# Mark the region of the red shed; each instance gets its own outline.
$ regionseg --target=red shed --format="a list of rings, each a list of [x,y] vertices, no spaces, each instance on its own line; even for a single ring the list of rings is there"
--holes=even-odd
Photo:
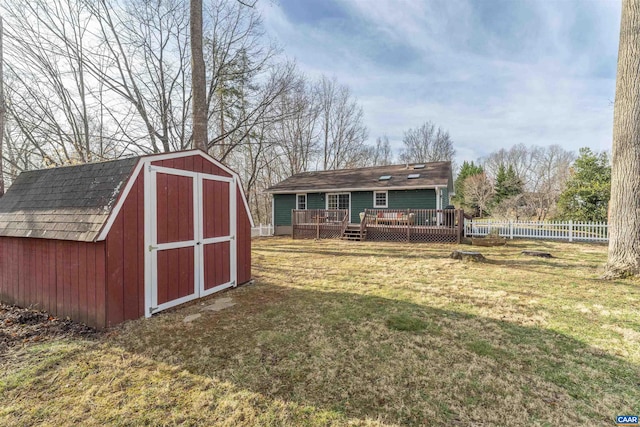
[[[147,156],[97,163],[25,172],[18,177],[0,201],[0,300],[7,303],[43,309],[57,316],[72,318],[100,329],[129,319],[135,319],[249,281],[251,276],[251,236],[252,218],[237,174],[211,157],[198,150]]]

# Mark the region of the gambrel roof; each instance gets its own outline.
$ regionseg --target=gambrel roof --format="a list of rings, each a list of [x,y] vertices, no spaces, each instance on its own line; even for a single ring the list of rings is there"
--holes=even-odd
[[[132,176],[138,176],[145,163],[191,156],[200,156],[219,167],[233,177],[240,192],[242,202],[253,228],[254,222],[238,174],[202,151],[195,149],[169,153],[154,154],[103,162],[22,172],[14,182],[4,196],[0,197],[0,237],[41,238],[47,239],[92,242],[105,240],[135,180]]]
[[[427,163],[410,165],[406,164],[335,170],[307,172],[296,174],[267,189],[268,193],[322,192],[337,191],[357,191],[415,189],[441,187],[452,187],[452,169],[451,162],[431,162]]]
[[[123,187],[132,173],[140,157],[133,157],[113,161],[22,172],[4,195],[0,199],[0,236],[15,237],[25,237],[82,241],[90,242],[95,240],[110,214]]]

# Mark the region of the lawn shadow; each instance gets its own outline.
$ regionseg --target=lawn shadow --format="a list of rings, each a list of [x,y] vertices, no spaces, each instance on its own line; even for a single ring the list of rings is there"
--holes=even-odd
[[[364,251],[357,248],[352,252],[341,251],[337,249],[335,250],[320,248],[309,247],[304,249],[272,248],[267,249],[261,248],[261,252],[276,253],[284,253],[307,254],[315,256],[323,255],[324,256],[334,256],[362,258],[365,257],[379,257],[382,253],[369,250]],[[414,244],[407,244],[407,248],[412,249],[416,251],[420,250],[419,254],[409,254],[406,249],[389,250],[388,248],[384,248],[384,257],[408,259],[424,259],[427,254],[433,258],[447,258],[449,253],[444,254],[442,250],[428,249],[428,246],[417,246]],[[455,250],[453,244],[451,251]]]
[[[338,412],[349,418],[370,419],[406,425],[529,425],[533,424],[566,425],[611,423],[615,414],[633,413],[640,409],[632,402],[640,402],[639,366],[556,331],[376,296],[338,292],[325,292],[278,286],[258,281],[256,285],[227,292],[238,304],[224,311],[213,313],[196,304],[159,314],[150,319],[130,322],[115,330],[109,341],[127,351],[171,364],[195,374],[231,382],[239,388],[253,391],[271,398]],[[185,315],[199,313],[201,317],[189,323],[183,321]]]

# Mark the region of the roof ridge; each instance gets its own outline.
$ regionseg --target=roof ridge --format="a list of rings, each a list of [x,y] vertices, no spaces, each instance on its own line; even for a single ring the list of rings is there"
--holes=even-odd
[[[28,173],[44,171],[48,171],[69,168],[98,165],[127,160],[138,159],[143,156],[139,155],[132,155],[130,156],[126,156],[115,159],[96,161],[74,164],[60,165],[51,167],[47,167],[39,169],[32,169],[23,171],[20,173]]]
[[[428,165],[447,163],[451,164],[451,161],[439,161],[435,162],[422,162],[404,163],[388,165],[374,166],[370,166],[354,168],[333,169],[323,170],[309,171],[299,172],[295,174],[291,175],[291,177],[304,174],[317,173],[326,173],[347,172],[363,170],[378,169],[386,168],[403,167],[419,165],[423,164]]]

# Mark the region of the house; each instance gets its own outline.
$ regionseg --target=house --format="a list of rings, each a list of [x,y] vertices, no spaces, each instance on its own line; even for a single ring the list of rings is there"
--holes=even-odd
[[[360,224],[360,214],[367,209],[442,209],[448,205],[453,191],[452,167],[450,162],[432,162],[423,164],[381,166],[339,170],[307,172],[296,174],[273,186],[266,191],[272,195],[272,219],[275,235],[292,234],[292,210],[323,209],[344,209],[348,211],[348,219],[351,224]]]
[[[251,233],[252,219],[237,174],[200,150],[127,158],[113,161],[23,172],[0,200],[0,298],[2,302],[41,309],[60,317],[68,317],[98,328],[105,328],[129,319],[136,319],[248,281],[251,277]]]

